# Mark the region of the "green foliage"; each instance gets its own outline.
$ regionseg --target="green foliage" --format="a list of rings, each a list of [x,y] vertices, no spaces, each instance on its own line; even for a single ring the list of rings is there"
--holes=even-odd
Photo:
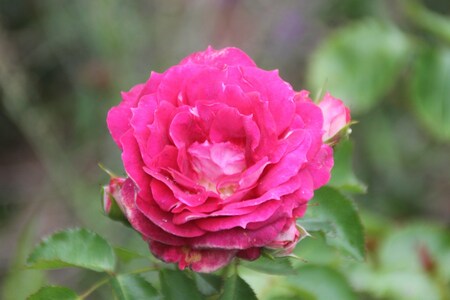
[[[432,33],[446,42],[450,44],[450,19],[446,16],[433,12],[427,9],[416,0],[404,1],[405,14],[408,14],[413,21],[422,28]]]
[[[301,219],[297,222],[308,230],[319,230],[324,232],[327,242],[331,245],[336,247],[344,253],[357,260],[363,260],[365,251],[364,234],[364,230],[355,207],[351,200],[346,197],[337,190],[330,187],[324,187],[315,192],[315,198],[310,201],[310,206],[304,218]],[[312,228],[307,227],[311,224],[313,224]],[[321,224],[327,224],[327,226],[319,225]]]
[[[114,247],[114,252],[116,256],[125,262],[129,262],[133,260],[144,258],[146,257],[146,255],[139,253],[130,249],[128,249],[121,247]]]
[[[312,90],[320,90],[323,86],[334,95],[344,100],[346,104],[350,106],[352,112],[356,114],[366,112],[372,108],[392,87],[406,62],[410,51],[410,45],[407,37],[393,25],[383,23],[370,19],[356,23],[337,31],[327,39],[323,43],[316,51],[311,61],[308,77]]]
[[[448,267],[450,262],[450,234],[439,227],[428,224],[417,223],[390,232],[384,240],[379,250],[379,263],[387,270],[408,270],[411,272],[433,272],[450,283],[450,271]]]
[[[313,265],[306,265],[298,269],[298,272],[296,276],[289,276],[287,279],[290,284],[292,284],[292,288],[299,290],[299,295],[300,297],[305,291],[314,297],[311,299],[322,300],[327,300],[331,299],[336,300],[350,300],[357,299],[355,294],[344,276],[339,272],[330,267]]]
[[[353,143],[349,140],[344,140],[334,147],[334,159],[335,163],[332,170],[331,177],[330,181],[328,185],[339,189],[345,191],[356,193],[366,193],[367,187],[357,179],[353,171],[352,162],[353,147]]]
[[[195,282],[186,272],[175,270],[171,270],[165,269],[160,272],[160,276],[161,288],[164,299],[171,300],[193,299],[194,300],[198,299],[202,299],[201,293],[197,290]]]
[[[55,286],[45,286],[47,287],[42,287],[39,291],[27,298],[27,300],[78,300],[80,299],[75,292],[70,289],[65,287]]]
[[[353,265],[347,270],[349,278],[358,290],[363,290],[377,297],[402,300],[411,299],[447,299],[450,294],[450,273],[447,266],[450,262],[450,233],[439,226],[421,223],[417,223],[396,228],[390,224],[383,224],[382,226],[390,225],[390,230],[385,236],[368,237],[376,240],[375,247],[370,254],[371,259],[367,264]]]
[[[295,271],[289,258],[286,257],[282,258],[270,258],[262,256],[255,261],[241,261],[240,265],[256,271],[268,274],[281,275],[286,275],[293,274],[297,271]]]
[[[116,276],[111,280],[111,284],[113,291],[115,295],[118,300],[126,300],[149,299],[159,299],[158,293],[154,287],[147,281],[139,275],[124,274]]]
[[[70,229],[56,233],[45,239],[35,248],[28,258],[27,263],[30,268],[39,269],[53,269],[65,267],[79,267],[97,271],[107,271],[111,272],[114,270],[116,257],[112,248],[107,241],[95,233],[84,229]]]
[[[231,300],[246,299],[250,300],[257,299],[255,294],[251,287],[240,277],[236,274],[235,274],[225,280],[224,289],[223,293],[219,299],[222,300]]]
[[[450,49],[442,47],[438,48],[425,47],[418,56],[415,62],[410,87],[410,95],[415,113],[436,138],[450,140]]]
[[[222,286],[223,285],[223,281],[222,277],[214,274],[212,274],[194,273],[194,277],[197,285],[198,290],[204,295],[207,296],[211,296],[215,294],[219,294]]]

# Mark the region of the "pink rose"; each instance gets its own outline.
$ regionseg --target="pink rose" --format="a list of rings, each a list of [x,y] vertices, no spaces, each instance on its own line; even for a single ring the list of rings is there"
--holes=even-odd
[[[280,78],[277,71],[262,70],[241,50],[234,48],[215,50],[210,47],[205,51],[192,54],[161,74],[152,72],[149,80],[122,94],[122,102],[108,112],[107,123],[112,136],[122,152],[122,159],[128,178],[120,187],[120,196],[115,198],[133,228],[140,232],[153,254],[164,261],[177,263],[181,269],[187,267],[200,272],[211,272],[226,265],[235,257],[252,260],[258,258],[263,247],[287,255],[305,232],[299,232],[295,225],[297,218],[302,217],[315,190],[328,182],[333,164],[332,148],[323,142],[323,117],[321,109],[310,100],[307,91],[295,93],[290,85]]]
[[[345,127],[350,123],[351,119],[350,114],[350,110],[345,106],[341,100],[333,97],[327,92],[319,104],[319,106],[323,113],[324,117],[323,130],[324,130],[323,141],[333,141],[333,138]]]

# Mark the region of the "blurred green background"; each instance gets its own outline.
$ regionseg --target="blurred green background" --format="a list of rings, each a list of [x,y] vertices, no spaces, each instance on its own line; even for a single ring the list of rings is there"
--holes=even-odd
[[[450,2],[446,0],[321,0],[317,1],[223,0],[124,1],[80,0],[0,0],[0,281],[5,299],[22,299],[48,278],[40,271],[24,271],[20,268],[30,248],[39,238],[56,230],[72,226],[85,226],[101,233],[117,244],[134,244],[145,251],[145,245],[132,232],[100,215],[100,187],[109,179],[96,164],[100,162],[119,174],[123,172],[119,152],[109,136],[105,123],[106,113],[110,107],[119,103],[121,91],[147,79],[151,70],[162,72],[185,56],[211,45],[216,48],[235,46],[245,50],[263,69],[279,69],[281,76],[297,90],[309,89],[315,97],[322,88],[343,99],[352,108],[352,117],[360,122],[353,126],[354,157],[353,164],[357,178],[367,186],[367,192],[353,195],[367,228],[368,262],[377,261],[384,250],[399,258],[409,251],[423,266],[420,270],[407,264],[399,267],[406,275],[402,279],[423,286],[426,294],[435,289],[438,299],[444,299],[449,280],[445,272],[437,277],[423,263],[425,254],[435,264],[450,263],[450,256],[445,254],[442,262],[432,255],[435,248],[450,250],[448,229],[450,224]],[[408,296],[408,288],[396,288],[370,277],[365,283],[360,269],[333,262],[363,299],[426,299]],[[95,275],[74,271],[50,273],[50,281],[77,287]],[[422,233],[433,241],[420,251],[407,246],[411,237]],[[398,248],[382,248],[398,234]]]

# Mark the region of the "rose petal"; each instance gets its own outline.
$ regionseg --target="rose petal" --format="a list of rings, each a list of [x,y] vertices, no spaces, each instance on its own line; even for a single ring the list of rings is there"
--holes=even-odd
[[[235,228],[221,231],[206,233],[202,236],[190,239],[190,243],[193,247],[200,248],[210,248],[233,249],[246,249],[254,247],[261,247],[273,240],[284,226],[285,221],[281,219],[271,223],[267,223],[265,226],[255,230],[251,230],[240,228]]]
[[[250,57],[240,49],[232,47],[225,48],[220,50],[216,50],[209,46],[206,50],[194,53],[183,59],[179,64],[188,64],[190,63],[195,64],[210,65],[215,66],[219,68],[223,68],[225,66],[237,65],[246,66],[252,66],[250,67],[257,66]]]
[[[208,273],[213,272],[227,265],[234,257],[237,251],[233,250],[207,249],[203,250],[199,249],[193,249],[187,246],[179,247],[170,246],[160,243],[151,241],[149,244],[152,253],[164,261],[170,263],[178,263],[179,268],[183,270],[188,267],[189,268],[196,272],[203,272]]]
[[[172,214],[169,213],[162,210],[158,206],[151,202],[146,199],[145,200],[138,196],[136,199],[136,206],[142,213],[146,217],[153,223],[165,231],[173,235],[181,237],[195,237],[203,235],[206,232],[197,226],[191,223],[187,223],[182,226],[175,225],[172,221]]]
[[[137,196],[137,191],[135,185],[131,179],[127,179],[124,183],[121,190],[121,197],[117,197],[116,200],[123,209],[126,216],[132,227],[142,234],[146,239],[150,239],[163,242],[169,245],[182,245],[186,244],[186,240],[182,238],[175,236],[164,231],[149,220],[137,209],[135,204]]]

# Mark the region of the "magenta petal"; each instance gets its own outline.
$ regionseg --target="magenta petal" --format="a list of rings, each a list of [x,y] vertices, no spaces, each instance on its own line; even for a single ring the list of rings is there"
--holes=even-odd
[[[157,155],[163,150],[166,145],[172,144],[169,135],[169,129],[170,123],[175,113],[175,107],[171,104],[165,101],[160,103],[158,107],[155,111],[154,122],[148,126],[150,132],[147,143],[146,151],[142,154],[149,157],[145,161],[150,160]]]
[[[257,190],[261,193],[264,193],[269,190],[278,186],[283,183],[287,181],[298,173],[300,169],[306,161],[306,153],[310,145],[310,140],[309,135],[303,133],[302,140],[298,148],[285,155],[278,163],[272,166],[267,167],[267,171],[264,176],[261,180]]]
[[[251,98],[243,91],[239,85],[235,84],[229,84],[225,86],[223,92],[219,96],[219,100],[223,103],[230,107],[236,108],[241,114],[248,115],[252,115],[253,109]]]
[[[217,217],[202,219],[196,221],[197,226],[202,229],[208,232],[215,232],[219,231],[233,228],[237,227],[246,228],[248,223],[265,221],[271,217],[274,213],[277,208],[281,205],[279,201],[275,200],[271,200],[261,204],[257,207],[253,207],[253,212],[243,215],[232,216],[224,217]]]
[[[196,106],[197,101],[205,101],[209,102],[216,103],[218,98],[222,92],[225,74],[223,71],[216,68],[208,67],[204,66],[204,67],[189,74],[186,80],[186,85],[184,89],[184,93],[186,98],[186,103],[191,106]]]
[[[140,192],[144,193],[146,197],[148,194],[146,187],[149,185],[150,179],[143,169],[142,170],[143,163],[139,147],[133,135],[133,131],[130,129],[123,135],[120,141],[124,145],[122,156],[123,163],[129,177],[135,182],[138,187]]]
[[[171,169],[175,169],[178,167],[177,163],[178,151],[175,146],[170,145],[166,145],[159,154],[158,154],[147,164],[150,165],[156,169],[162,169],[166,170]]]
[[[323,122],[323,118],[321,109],[318,106],[311,102],[300,101],[296,103],[296,114],[301,117],[304,123],[304,128],[318,130],[322,130]]]
[[[143,86],[141,91],[141,95],[147,95],[156,93],[161,82],[164,77],[164,74],[162,74],[152,71],[149,78],[145,84]]]
[[[171,214],[160,209],[158,206],[143,199],[138,196],[136,200],[136,205],[139,210],[152,222],[165,231],[176,236],[183,237],[195,237],[203,235],[205,232],[195,225],[190,223],[187,223],[180,226],[175,225],[172,221],[172,214]]]
[[[261,248],[254,247],[252,248],[247,249],[243,250],[241,250],[235,255],[238,257],[242,259],[250,260],[251,261],[255,260],[259,258],[261,254]]]
[[[200,190],[194,190],[194,193],[191,193],[191,190],[187,190],[182,188],[170,178],[162,174],[155,170],[150,168],[144,167],[145,172],[150,175],[154,178],[159,180],[165,184],[173,193],[176,198],[182,203],[188,206],[193,207],[198,206],[203,204],[209,196],[213,196],[216,194]]]
[[[235,65],[256,66],[252,59],[248,55],[238,48],[230,47],[219,50],[215,50],[210,45],[206,50],[194,53],[183,59],[179,64],[187,64],[189,63],[207,65],[212,65],[222,69],[225,66]]]
[[[261,247],[273,240],[284,226],[285,220],[280,219],[272,223],[265,224],[265,226],[255,230],[248,230],[241,228],[236,228],[215,232],[204,233],[206,235],[191,239],[191,246],[198,248],[211,248],[234,249],[246,249],[254,247]]]
[[[154,113],[157,108],[157,101],[155,95],[146,95],[141,98],[137,107],[131,109],[132,113],[130,124],[133,129],[135,133],[134,134],[141,150],[144,154],[146,150],[146,143],[148,139],[149,135],[149,131],[148,124],[152,124],[154,120]]]
[[[315,157],[313,162],[311,162],[308,168],[309,173],[310,172],[313,179],[314,185],[314,189],[317,189],[324,185],[329,181],[331,174],[330,173],[334,163],[333,156],[333,152],[332,148],[327,145],[322,145],[320,150]]]
[[[174,143],[177,148],[186,148],[194,142],[203,142],[206,138],[205,132],[195,115],[190,112],[181,112],[176,114],[171,123],[169,133]]]
[[[310,92],[306,90],[302,90],[300,91],[295,93],[294,97],[294,101],[297,102],[312,102],[311,98],[309,97],[310,93]]]
[[[212,142],[216,143],[229,141],[238,144],[242,144],[245,139],[246,135],[244,124],[244,120],[245,118],[249,119],[250,117],[241,115],[237,109],[228,107],[224,107],[217,112],[214,120],[211,125],[210,132],[210,138]]]
[[[298,179],[298,175],[291,178],[284,183],[266,192],[262,195],[258,197],[242,200],[238,202],[234,202],[227,205],[226,209],[234,209],[248,207],[256,207],[267,201],[272,200],[279,200],[283,196],[288,194],[293,193],[297,190],[301,184]]]
[[[173,105],[183,104],[186,100],[184,95],[184,91],[185,81],[189,73],[194,72],[199,69],[198,68],[194,70],[194,68],[188,69],[182,66],[174,66],[169,69],[164,73],[162,75],[162,79],[159,85],[155,94],[160,103],[163,102],[168,102]]]
[[[258,146],[252,154],[253,159],[256,161],[269,154],[273,151],[273,145],[277,145],[277,140],[276,125],[273,117],[270,113],[267,102],[262,102],[258,95],[254,94],[253,93],[252,98],[254,105],[254,119],[256,124],[258,124],[260,135]]]
[[[107,124],[112,137],[121,150],[123,147],[120,141],[121,137],[127,132],[130,127],[129,122],[132,115],[131,108],[137,106],[140,94],[145,84],[139,84],[135,86],[128,92],[122,92],[122,97],[123,101],[117,106],[112,108],[108,113],[107,120]]]
[[[239,181],[239,190],[246,189],[255,185],[268,164],[269,164],[267,157],[265,157],[244,171]]]
[[[233,250],[209,249],[193,249],[187,246],[179,247],[170,246],[160,243],[154,242],[150,242],[149,245],[152,252],[155,256],[168,263],[178,263],[179,269],[184,270],[185,268],[189,268],[196,272],[211,273],[227,265],[234,257],[237,251]]]
[[[277,70],[273,71],[267,71],[256,68],[242,68],[244,80],[248,82],[258,91],[262,91],[266,101],[269,103],[269,109],[274,119],[276,126],[276,131],[278,135],[285,131],[289,126],[294,116],[295,112],[294,93],[291,86],[280,78]]]
[[[163,211],[169,212],[175,207],[179,205],[179,201],[174,197],[172,192],[171,191],[166,185],[161,182],[157,180],[152,180],[150,186],[154,201]]]
[[[116,199],[119,205],[123,210],[125,215],[132,226],[135,229],[143,235],[146,239],[150,239],[158,241],[162,241],[167,244],[172,245],[183,245],[187,242],[185,239],[172,235],[164,231],[149,220],[136,208],[136,203],[137,193],[135,185],[131,179],[127,179],[124,183],[121,190],[121,197],[117,197]]]

